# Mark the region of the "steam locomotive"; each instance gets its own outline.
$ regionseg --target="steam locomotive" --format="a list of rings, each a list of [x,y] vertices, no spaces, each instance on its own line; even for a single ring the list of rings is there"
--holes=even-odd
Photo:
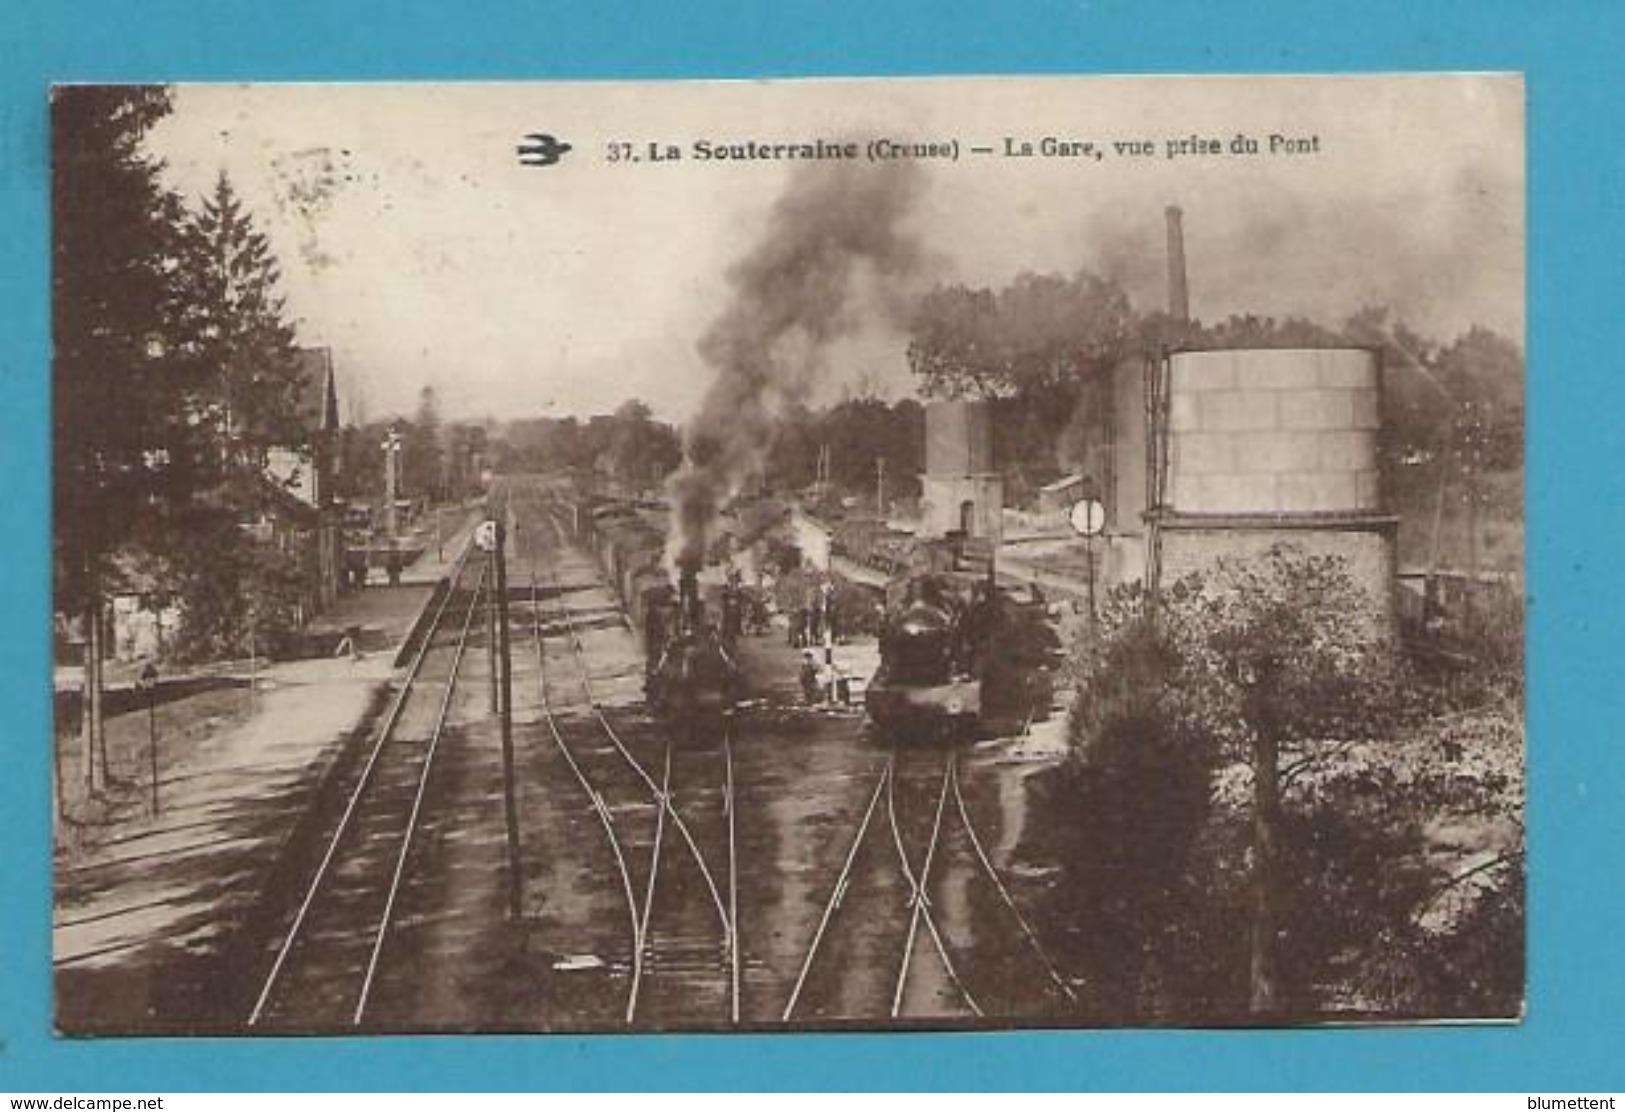
[[[721,622],[711,620],[699,587],[697,561],[681,565],[675,598],[669,588],[653,587],[644,596],[643,634],[646,654],[645,683],[646,699],[655,712],[678,719],[730,710],[739,696],[740,676],[726,630],[730,629],[728,593],[723,593]]]
[[[969,579],[941,573],[923,573],[911,576],[902,584],[901,598],[889,608],[880,633],[880,664],[865,693],[865,707],[873,723],[893,733],[940,733],[967,731],[982,718],[985,674],[998,621],[998,606],[991,583],[978,578]]]
[[[676,719],[727,711],[741,698],[741,676],[733,654],[733,637],[738,625],[739,609],[734,590],[724,588],[715,611],[707,605],[699,581],[699,561],[682,560],[675,589],[666,564],[666,537],[662,524],[657,524],[664,508],[618,500],[594,499],[573,507],[577,536],[593,550],[619,596],[630,623],[641,636],[645,652],[645,700],[655,713]]]

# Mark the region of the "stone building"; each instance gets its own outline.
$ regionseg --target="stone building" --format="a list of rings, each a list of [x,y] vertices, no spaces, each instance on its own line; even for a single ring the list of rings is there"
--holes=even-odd
[[[993,467],[990,414],[987,402],[971,400],[934,401],[925,408],[926,440],[926,470],[922,478],[921,534],[939,538],[952,534],[997,545],[1002,538],[1003,478]]]

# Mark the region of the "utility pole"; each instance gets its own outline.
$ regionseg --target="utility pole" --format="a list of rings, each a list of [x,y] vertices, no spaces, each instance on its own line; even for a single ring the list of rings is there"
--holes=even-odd
[[[150,802],[152,815],[157,816],[159,812],[159,761],[155,711],[156,707],[156,697],[159,673],[155,663],[148,661],[142,669],[137,681],[138,686],[145,689],[147,695],[149,731]]]
[[[518,921],[523,914],[523,892],[522,859],[518,824],[512,729],[511,653],[505,548],[506,532],[504,522],[499,519],[496,524],[495,566],[499,613],[498,624],[500,644],[500,732],[503,768],[504,801],[508,864],[508,909],[510,919]]]
[[[506,530],[495,503],[488,503],[489,516],[475,531],[475,544],[487,557],[487,573],[484,579],[487,590],[486,606],[491,680],[492,712],[498,716],[502,759],[505,830],[506,839],[508,916],[512,920],[521,919],[523,910],[522,858],[518,823],[512,733],[511,647],[509,637],[509,615],[505,550]],[[491,606],[490,590],[497,594],[496,607]]]
[[[106,785],[108,773],[104,717],[104,608],[99,571],[92,569],[91,586],[85,612],[85,685],[82,709],[83,769],[84,790],[86,802],[100,795]]]
[[[876,516],[877,522],[885,522],[885,457],[876,457],[877,488],[876,499]]]
[[[257,653],[257,608],[251,601],[248,609],[249,631],[249,698],[251,707],[257,706],[258,666]]]
[[[491,713],[499,714],[501,709],[499,688],[501,663],[498,656],[498,639],[495,608],[492,603],[490,585],[494,583],[496,571],[496,550],[488,550],[488,560],[487,589],[485,603],[485,608],[489,669],[489,705]]]

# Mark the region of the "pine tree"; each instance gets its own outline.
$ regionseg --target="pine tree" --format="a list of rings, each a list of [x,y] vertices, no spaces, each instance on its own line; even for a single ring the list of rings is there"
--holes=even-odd
[[[184,349],[202,384],[196,414],[216,443],[220,472],[218,485],[192,509],[191,520],[176,543],[175,564],[184,586],[186,620],[183,641],[193,655],[206,656],[256,649],[247,643],[256,637],[253,599],[270,611],[286,585],[274,562],[254,551],[255,540],[234,526],[257,516],[273,497],[267,464],[271,448],[312,449],[300,409],[305,377],[295,347],[295,333],[279,288],[281,275],[275,253],[224,172],[183,225],[183,252],[177,274],[183,297],[179,328]]]
[[[223,170],[214,188],[185,227],[185,253],[180,274],[186,293],[186,329],[192,354],[197,358],[210,382],[209,414],[224,443],[227,460],[257,476],[270,446],[298,447],[304,433],[299,424],[299,400],[303,382],[295,350],[295,335],[279,290],[280,270],[267,237],[259,231]]]
[[[67,86],[55,90],[52,101],[53,479],[55,602],[61,612],[82,617],[86,633],[82,773],[87,796],[105,787],[105,751],[102,730],[103,633],[113,554],[147,524],[161,530],[165,517],[210,479],[207,433],[191,418],[199,382],[173,340],[180,293],[176,285],[182,205],[159,181],[160,165],[142,151],[142,136],[170,110],[169,93],[160,87]]]
[[[402,463],[404,491],[408,497],[423,497],[435,502],[442,499],[445,485],[443,472],[445,455],[442,443],[442,426],[437,395],[433,385],[425,385],[420,391],[416,413],[406,433]]]

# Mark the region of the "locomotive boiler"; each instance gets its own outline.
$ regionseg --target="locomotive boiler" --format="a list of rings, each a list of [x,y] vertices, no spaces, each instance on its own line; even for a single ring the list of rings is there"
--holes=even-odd
[[[980,720],[983,703],[983,672],[996,611],[990,588],[983,582],[959,583],[950,577],[925,574],[908,579],[901,600],[888,611],[880,636],[880,664],[866,691],[865,706],[871,720],[888,732],[933,734],[968,730]]]
[[[725,622],[716,620],[708,610],[698,582],[698,561],[684,560],[679,563],[678,585],[674,594],[669,587],[651,589],[645,596],[643,631],[646,654],[645,688],[648,704],[658,713],[677,718],[730,711],[738,697],[739,671],[729,648]]]
[[[730,605],[734,592],[725,589],[715,614],[706,602],[699,580],[699,560],[680,559],[675,588],[666,559],[665,506],[617,499],[589,498],[577,504],[572,514],[578,539],[592,549],[619,597],[630,626],[640,635],[645,653],[645,699],[652,712],[672,718],[730,710],[741,694],[741,677],[733,657],[729,633],[734,624]]]

